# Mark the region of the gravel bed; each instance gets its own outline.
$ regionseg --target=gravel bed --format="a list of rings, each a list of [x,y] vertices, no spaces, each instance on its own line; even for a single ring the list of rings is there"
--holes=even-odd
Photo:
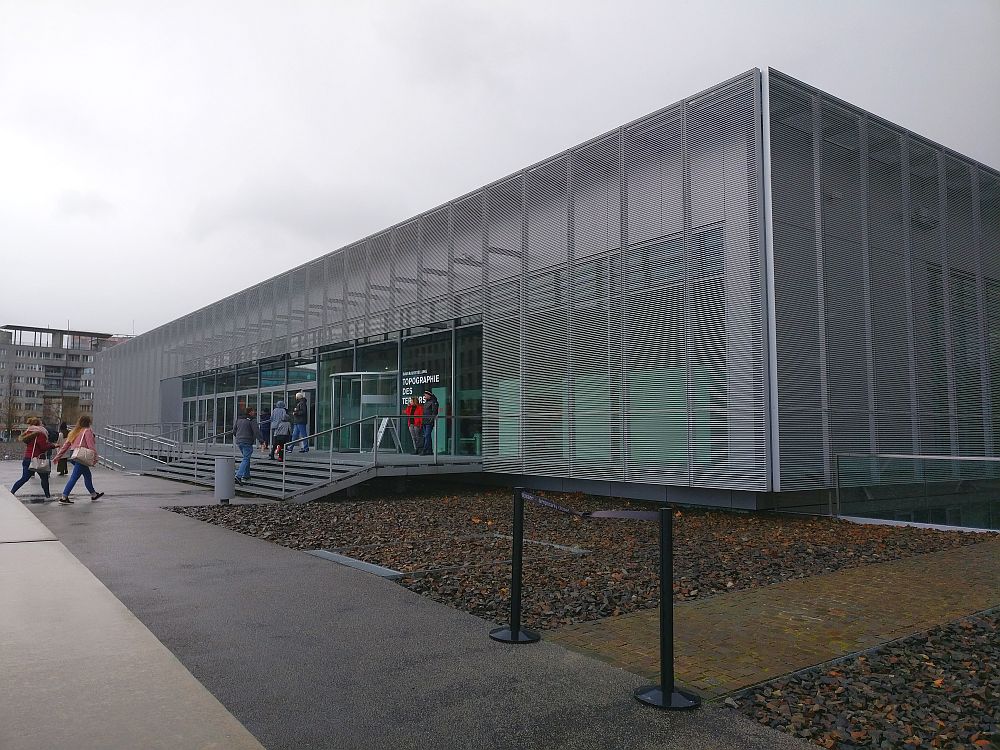
[[[836,750],[866,748],[914,750],[918,748],[1000,748],[1000,610],[993,610],[890,643],[859,656],[795,674],[746,691],[728,703],[760,723]]]
[[[407,571],[439,571],[401,579],[403,586],[495,622],[507,621],[509,609],[509,549],[505,539],[484,549],[481,535],[511,534],[511,501],[509,491],[472,491],[466,488],[450,493],[379,497],[330,503],[174,507],[170,510],[297,549],[333,549],[386,567]],[[675,600],[689,600],[980,542],[982,535],[902,527],[855,524],[826,518],[685,508],[675,512]],[[574,556],[552,548],[525,547],[523,614],[525,626],[548,629],[657,606],[658,599],[657,524],[630,520],[586,520],[529,504],[526,509],[525,538],[531,540],[586,549],[588,554]],[[551,494],[552,499],[579,510],[650,507],[644,504],[606,498]],[[452,543],[439,543],[450,536]]]

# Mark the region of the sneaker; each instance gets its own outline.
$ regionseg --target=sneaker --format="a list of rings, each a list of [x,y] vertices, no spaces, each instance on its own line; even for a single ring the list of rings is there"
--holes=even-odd
[[[74,504],[74,501],[69,498],[65,496],[61,496],[58,501],[60,505],[65,505]]]
[[[99,500],[104,494],[103,492],[98,492],[92,495],[91,496],[91,501],[94,502]]]

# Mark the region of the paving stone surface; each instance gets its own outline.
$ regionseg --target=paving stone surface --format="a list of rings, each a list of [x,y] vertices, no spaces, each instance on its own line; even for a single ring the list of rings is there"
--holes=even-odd
[[[921,631],[1000,604],[1000,540],[993,538],[975,545],[876,564],[675,605],[675,669],[677,681],[709,697],[717,697],[778,676]],[[645,611],[567,627],[545,633],[546,638],[652,679],[659,678],[658,611]]]

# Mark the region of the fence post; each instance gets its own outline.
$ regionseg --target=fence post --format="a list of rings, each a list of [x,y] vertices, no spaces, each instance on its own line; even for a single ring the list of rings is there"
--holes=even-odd
[[[509,627],[496,628],[489,633],[490,638],[499,642],[515,644],[534,643],[541,639],[538,633],[521,628],[521,598],[524,501],[521,488],[517,486],[514,490],[513,501],[514,508],[512,540],[511,614]]]
[[[669,506],[659,509],[660,541],[660,684],[636,689],[633,695],[641,702],[665,710],[683,710],[697,708],[702,702],[698,696],[675,688],[674,679],[673,648],[673,571],[672,548],[672,510]]]

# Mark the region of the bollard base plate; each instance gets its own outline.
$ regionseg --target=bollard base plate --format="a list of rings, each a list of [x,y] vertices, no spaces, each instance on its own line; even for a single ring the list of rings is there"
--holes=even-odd
[[[676,689],[666,696],[659,685],[654,685],[636,689],[633,696],[641,702],[663,710],[689,710],[701,706],[701,697],[690,693]]]
[[[231,504],[230,503],[229,499],[221,499],[220,498],[219,503],[225,505]]]
[[[536,642],[540,640],[540,635],[533,631],[522,628],[515,633],[508,627],[501,627],[490,631],[489,636],[492,639],[499,642],[515,644],[524,644]]]

